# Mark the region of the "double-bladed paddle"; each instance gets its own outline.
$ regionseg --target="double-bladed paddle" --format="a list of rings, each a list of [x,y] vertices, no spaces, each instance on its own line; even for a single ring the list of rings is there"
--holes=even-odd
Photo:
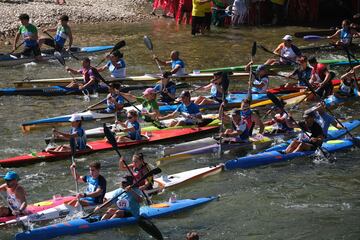
[[[74,164],[73,172],[74,170],[73,175],[75,180],[76,194],[79,194],[79,191],[78,182],[76,178],[77,177],[75,157],[76,151],[76,144],[75,139],[74,137],[70,137],[70,142],[69,140],[71,152],[71,159],[73,166]],[[77,199],[80,207],[81,211],[83,211],[83,208],[80,202],[79,203],[79,199]]]
[[[150,50],[153,55],[154,56],[155,56],[154,54],[152,41],[151,40],[148,36],[144,36],[144,43],[146,47]],[[157,59],[155,59],[155,61],[160,71],[160,73],[163,73],[162,69]]]
[[[117,50],[121,49],[122,47],[126,46],[126,42],[124,40],[120,40],[122,41],[117,42],[114,46],[110,53],[111,54]],[[101,66],[99,65],[102,64],[106,59],[106,57],[104,57],[95,67]]]
[[[223,132],[224,124],[224,108],[226,104],[226,98],[228,91],[228,89],[230,82],[227,72],[222,72],[222,81],[221,83],[223,92],[222,93],[222,103],[221,105],[223,106],[221,115],[221,123],[219,131],[219,133],[221,133]],[[220,137],[219,142],[218,156],[221,157],[223,153],[222,144],[222,137]]]

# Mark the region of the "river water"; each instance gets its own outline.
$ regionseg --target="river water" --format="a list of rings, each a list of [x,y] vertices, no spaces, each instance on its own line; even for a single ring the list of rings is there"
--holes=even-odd
[[[171,217],[153,220],[167,239],[184,239],[187,232],[194,230],[200,233],[201,239],[360,239],[359,221],[360,207],[360,164],[357,150],[347,152],[336,154],[337,162],[332,164],[307,158],[298,159],[292,162],[250,169],[224,172],[197,182],[173,190],[179,198],[190,198],[213,195],[220,196],[219,200],[194,210]],[[252,42],[255,40],[272,50],[280,41],[283,35],[309,29],[295,27],[265,28],[243,27],[236,29],[214,29],[208,36],[191,37],[189,26],[175,26],[171,20],[160,20],[142,24],[79,25],[74,27],[75,43],[82,46],[113,44],[121,39],[125,39],[128,45],[123,49],[129,75],[157,72],[158,70],[151,58],[151,52],[143,45],[143,36],[148,35],[153,41],[155,53],[164,60],[173,49],[179,50],[187,65],[187,70],[244,64],[249,60]],[[0,157],[5,158],[45,148],[43,137],[50,134],[50,129],[44,129],[26,134],[22,133],[19,126],[25,121],[79,111],[89,105],[79,96],[70,96],[53,98],[16,96],[12,97],[0,97],[0,119],[2,123],[0,143]],[[70,159],[61,161],[37,164],[15,169],[21,175],[21,183],[27,188],[29,203],[51,198],[54,194],[70,195],[75,189],[74,182],[69,171]],[[11,81],[32,78],[67,77],[66,71],[56,62],[0,69],[0,87],[11,86]],[[87,174],[87,163],[93,160],[99,160],[102,165],[102,175],[108,179],[108,190],[116,188],[117,180],[126,172],[119,172],[117,168],[118,158],[113,150],[77,158],[79,174]],[[77,236],[62,239],[151,239],[137,227],[127,227]],[[221,160],[212,155],[197,157],[191,160],[175,162],[162,167],[163,173],[171,174],[222,162],[237,156],[226,154]],[[136,150],[144,153],[147,161],[154,164],[162,145],[145,145],[134,149],[120,150],[128,161]],[[356,118],[360,116],[357,112],[360,108],[358,102],[335,110],[337,115],[346,118]],[[2,229],[1,239],[10,239],[17,230],[16,228]],[[254,63],[261,63],[271,56],[258,49]],[[168,191],[153,200],[157,202],[167,201],[172,192]],[[339,58],[343,55],[323,53],[318,58]],[[246,83],[235,83],[233,89],[244,90]],[[282,79],[271,78],[271,85],[275,86],[283,82]],[[67,65],[77,67],[79,63],[75,60],[68,60]],[[96,127],[99,123],[85,124],[85,128]],[[296,40],[296,44],[300,46],[310,44]],[[93,61],[98,62],[102,56],[94,56]],[[4,174],[8,169],[2,169]]]

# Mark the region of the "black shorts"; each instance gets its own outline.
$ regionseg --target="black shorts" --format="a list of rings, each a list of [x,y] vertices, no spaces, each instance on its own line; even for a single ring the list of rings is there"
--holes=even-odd
[[[191,34],[194,35],[195,35],[195,34],[200,32],[200,27],[201,29],[204,19],[204,17],[202,17],[192,16],[192,29]]]
[[[54,51],[59,51],[59,52],[63,50],[63,46],[58,45],[53,39],[49,38],[45,38],[44,40],[44,44],[46,44],[46,45],[54,48],[56,50]]]
[[[41,56],[41,52],[39,46],[40,45],[38,45],[31,47],[27,47],[25,46],[23,51],[19,54],[26,56],[27,57],[33,56],[32,55],[36,57],[37,56]]]

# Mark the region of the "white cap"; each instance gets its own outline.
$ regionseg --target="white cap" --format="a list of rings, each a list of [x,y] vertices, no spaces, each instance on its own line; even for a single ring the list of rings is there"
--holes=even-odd
[[[292,36],[290,35],[285,35],[283,38],[283,40],[288,40],[292,41]]]
[[[70,122],[81,121],[82,120],[80,115],[76,114],[72,114],[71,118],[69,120]]]

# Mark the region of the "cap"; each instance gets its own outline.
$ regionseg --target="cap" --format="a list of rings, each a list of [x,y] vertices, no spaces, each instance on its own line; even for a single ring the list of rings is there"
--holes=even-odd
[[[167,71],[162,74],[162,78],[168,78],[173,74],[171,72]]]
[[[18,174],[14,171],[8,171],[4,177],[5,182],[6,181],[10,181],[15,179],[18,180],[19,178]]]
[[[70,120],[69,118],[69,122],[74,122],[83,120],[82,119],[82,117],[80,115],[76,114],[72,114]]]
[[[259,65],[256,69],[256,71],[257,73],[261,71],[262,70],[266,70],[265,65],[261,64],[263,65]]]
[[[292,41],[292,36],[290,35],[285,35],[283,38],[283,40],[290,41]]]
[[[180,97],[191,97],[190,92],[188,91],[182,91],[180,95]]]
[[[132,185],[133,183],[133,177],[131,175],[127,175],[121,178],[121,183],[124,183],[128,185]]]
[[[143,95],[152,94],[156,93],[155,89],[153,88],[147,88],[143,93]]]

